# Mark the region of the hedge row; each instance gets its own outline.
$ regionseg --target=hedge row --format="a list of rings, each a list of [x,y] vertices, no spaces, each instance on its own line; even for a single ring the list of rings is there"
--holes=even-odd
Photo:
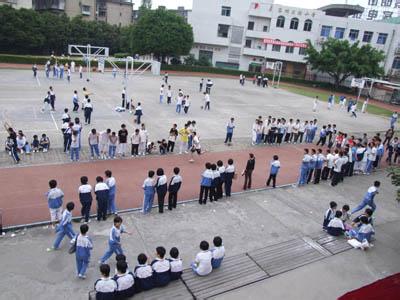
[[[240,73],[244,75],[248,78],[254,78],[255,73],[243,71],[210,67],[179,65],[167,65],[163,64],[160,70],[167,71],[176,71],[191,72],[215,74],[230,75],[239,77]],[[44,65],[50,57],[40,56],[14,55],[0,54],[0,62],[3,63],[26,64],[32,64]],[[333,85],[329,83],[323,82],[311,81],[303,79],[284,76],[280,78],[282,82],[292,83],[329,89],[333,89]],[[63,64],[72,62],[72,58],[62,58],[57,60]],[[78,57],[74,57],[73,60],[78,64],[82,63],[82,59]],[[115,62],[121,68],[125,68],[125,62]],[[94,61],[91,63],[92,67],[97,67],[97,62]],[[340,91],[348,91],[348,88],[341,87]],[[134,63],[134,67],[137,68],[142,63]],[[106,61],[106,67],[111,67],[111,65]],[[121,53],[119,56],[125,54]]]

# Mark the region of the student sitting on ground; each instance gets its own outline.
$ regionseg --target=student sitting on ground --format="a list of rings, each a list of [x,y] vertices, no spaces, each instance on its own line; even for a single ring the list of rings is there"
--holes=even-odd
[[[176,247],[172,247],[170,251],[170,256],[169,260],[170,264],[170,275],[171,281],[173,280],[177,280],[181,278],[183,268],[182,259],[179,258],[179,251]]]
[[[48,137],[43,133],[40,140],[39,145],[39,151],[41,148],[43,152],[47,152],[49,150],[50,146],[50,141]]]
[[[157,247],[156,249],[156,253],[157,257],[153,261],[151,264],[153,271],[153,281],[155,286],[159,286],[160,287],[168,285],[170,281],[170,264],[169,260],[165,259],[165,257],[166,251],[164,247]]]
[[[222,238],[218,236],[215,236],[213,240],[214,247],[215,248],[211,249],[212,255],[212,261],[211,261],[213,270],[214,269],[219,268],[225,255],[225,249],[223,245],[222,244]]]
[[[341,221],[342,220],[346,231],[351,229],[351,227],[349,223],[350,221],[351,214],[349,213],[350,209],[349,205],[345,204],[345,206],[344,204],[341,211],[342,213]]]
[[[337,203],[333,201],[330,202],[330,207],[326,212],[324,216],[323,225],[323,229],[326,230],[328,225],[330,221],[334,218],[337,206]]]
[[[39,146],[40,142],[37,135],[35,135],[34,134],[33,139],[31,144],[32,152],[38,152],[39,150]]]
[[[157,141],[157,142],[159,145],[159,152],[161,155],[165,155],[166,153],[168,144],[167,143],[165,139],[160,140],[162,141]]]
[[[372,214],[373,216],[373,210],[370,208],[366,208],[363,214],[362,214],[358,216],[354,219],[353,218],[352,226],[355,227],[360,227],[362,225],[361,220],[360,220],[362,216],[366,216],[369,224],[373,225],[373,219]]]
[[[375,232],[373,226],[370,224],[367,216],[361,216],[360,218],[361,226],[358,228],[353,229],[348,232],[348,236],[351,238],[355,238],[360,242],[364,242],[362,241],[366,240],[370,243],[372,236]]]
[[[327,229],[327,233],[333,236],[339,236],[343,234],[345,229],[344,226],[342,219],[342,212],[340,211],[336,211],[335,216],[328,224]]]
[[[191,264],[192,269],[197,275],[201,276],[205,276],[211,273],[212,271],[212,266],[211,262],[212,258],[212,254],[209,250],[209,244],[207,241],[203,241],[200,243],[200,247],[201,251],[196,255],[195,261]]]
[[[117,286],[116,299],[125,299],[134,296],[135,292],[135,288],[134,283],[135,285],[134,277],[133,273],[128,271],[128,266],[126,262],[124,261],[118,261],[116,266],[117,268],[117,273],[114,277],[113,279],[117,282]]]
[[[94,285],[94,286],[96,293],[96,300],[114,300],[115,298],[115,293],[117,289],[117,283],[114,279],[110,277],[110,266],[107,264],[101,264],[100,267],[101,278],[96,281]]]
[[[127,269],[129,272],[129,265],[126,260],[126,256],[123,254],[117,254],[115,258],[116,258],[116,263],[121,262],[119,261],[126,262],[127,264]],[[116,270],[115,268],[115,274],[119,273],[118,272],[117,268]]]
[[[136,292],[140,292],[145,290],[149,290],[153,288],[153,272],[152,267],[148,264],[147,263],[148,258],[145,254],[141,253],[140,255],[139,253],[137,260],[138,260],[138,264],[135,268],[134,272],[136,280],[136,285],[135,283],[136,291]]]

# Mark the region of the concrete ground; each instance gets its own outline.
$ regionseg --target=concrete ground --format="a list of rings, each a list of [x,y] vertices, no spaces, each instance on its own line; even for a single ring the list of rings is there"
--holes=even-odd
[[[144,115],[143,120],[147,126],[151,141],[167,137],[170,125],[176,122],[180,128],[188,120],[197,120],[198,132],[201,139],[205,140],[218,138],[223,139],[225,135],[226,123],[232,115],[236,120],[235,137],[251,137],[251,129],[255,118],[260,115],[265,118],[269,115],[277,117],[308,119],[318,118],[320,124],[337,123],[340,130],[355,132],[365,131],[386,130],[389,124],[388,120],[377,116],[362,114],[357,119],[351,118],[346,112],[339,110],[337,104],[333,111],[328,111],[326,103],[321,102],[317,113],[312,112],[313,100],[307,97],[293,94],[283,90],[270,88],[266,89],[255,86],[249,82],[243,87],[239,85],[238,80],[218,78],[213,79],[214,83],[211,94],[211,111],[203,111],[199,108],[203,103],[203,95],[198,91],[199,77],[170,76],[169,82],[176,97],[178,88],[190,95],[191,106],[187,115],[175,113],[175,105],[158,104],[159,90],[162,77],[155,77],[149,74],[134,78],[127,83],[127,96],[136,102],[141,101]],[[93,75],[90,81],[80,80],[77,73],[73,73],[70,85],[66,80],[45,79],[42,72],[39,73],[40,87],[29,70],[0,69],[0,121],[8,121],[17,129],[23,130],[31,141],[33,134],[48,133],[54,146],[61,146],[62,140],[60,132],[63,109],[67,107],[72,111],[72,98],[74,89],[78,91],[79,97],[83,98],[82,88],[86,87],[89,91],[95,93],[91,97],[94,107],[91,125],[84,128],[83,141],[87,143],[87,135],[92,127],[100,131],[108,128],[117,131],[122,123],[126,123],[131,133],[134,126],[133,117],[128,112],[118,113],[114,111],[115,107],[121,105],[122,77],[112,78],[110,73]],[[40,113],[44,98],[50,85],[54,88],[56,95],[56,113]],[[83,122],[83,112],[71,113],[72,117],[79,116]],[[0,141],[5,139],[5,130],[0,130]]]
[[[154,258],[155,247],[162,245],[168,249],[173,246],[178,246],[184,261],[184,267],[188,267],[198,249],[199,242],[204,239],[211,241],[214,235],[221,235],[224,241],[227,257],[299,237],[313,234],[320,231],[323,215],[330,200],[336,200],[340,206],[346,203],[353,207],[357,204],[372,181],[378,179],[382,181],[381,193],[375,198],[378,208],[375,215],[376,233],[375,247],[366,252],[351,250],[299,268],[234,291],[220,295],[215,299],[333,299],[350,290],[357,288],[381,278],[400,271],[400,232],[397,228],[400,224],[399,206],[395,199],[395,189],[382,171],[370,176],[347,178],[345,183],[333,188],[325,184],[300,188],[289,187],[281,189],[235,195],[231,199],[201,206],[196,203],[182,204],[172,213],[160,215],[154,211],[149,216],[133,213],[123,215],[125,225],[133,234],[122,236],[122,243],[130,265],[134,267],[136,256],[143,251]],[[65,240],[60,251],[48,253],[44,250],[50,246],[54,238],[54,234],[50,228],[33,228],[14,233],[7,233],[0,241],[1,265],[4,276],[0,283],[0,299],[87,299],[87,291],[91,289],[98,275],[97,261],[106,249],[108,235],[112,222],[110,221],[99,223],[93,220],[90,224],[90,234],[94,240],[94,248],[87,278],[84,282],[75,278],[74,256],[67,254],[68,245]],[[146,299],[146,293],[134,297],[138,299]],[[115,266],[113,259],[110,259],[111,267]],[[78,229],[79,224],[74,224],[74,230]]]

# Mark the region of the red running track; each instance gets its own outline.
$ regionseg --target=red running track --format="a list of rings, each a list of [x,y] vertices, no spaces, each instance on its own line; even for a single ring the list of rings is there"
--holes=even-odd
[[[195,163],[188,163],[189,155],[181,155],[152,156],[143,158],[99,161],[83,163],[73,163],[58,165],[53,165],[0,169],[0,185],[2,189],[0,201],[0,209],[2,209],[2,216],[3,226],[11,226],[49,220],[49,212],[47,206],[47,201],[44,195],[48,189],[48,181],[55,178],[58,182],[58,186],[65,192],[64,203],[74,201],[77,205],[73,215],[78,216],[80,211],[80,205],[77,191],[80,184],[80,177],[85,175],[89,177],[90,184],[94,185],[96,176],[104,176],[104,170],[111,169],[117,181],[117,190],[116,199],[118,210],[142,207],[143,197],[142,184],[147,175],[148,170],[155,170],[162,166],[169,179],[175,166],[180,167],[183,180],[182,188],[179,194],[179,200],[186,200],[198,197],[200,177],[206,162],[215,162],[220,159],[226,163],[229,158],[234,159],[238,177],[233,184],[233,192],[241,191],[244,178],[239,176],[246,164],[250,151],[256,155],[256,166],[254,171],[252,188],[258,188],[265,187],[265,182],[269,172],[269,164],[274,154],[278,154],[282,165],[277,181],[278,185],[292,183],[297,181],[301,159],[305,145],[289,145],[278,147],[259,147],[242,151],[211,152],[195,157]],[[95,213],[96,207],[95,201],[91,213]]]

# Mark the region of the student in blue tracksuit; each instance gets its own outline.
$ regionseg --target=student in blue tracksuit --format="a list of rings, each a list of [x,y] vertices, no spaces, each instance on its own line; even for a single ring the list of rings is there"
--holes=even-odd
[[[97,202],[97,221],[104,220],[104,222],[107,218],[107,208],[109,197],[109,188],[106,183],[103,182],[103,178],[101,176],[97,176],[96,179],[95,191]]]
[[[308,177],[310,161],[311,161],[311,157],[309,154],[309,149],[304,149],[304,155],[302,161],[300,172],[300,177],[298,185],[300,186],[306,184]]]
[[[374,202],[374,198],[377,193],[378,195],[378,190],[380,186],[380,181],[375,181],[373,186],[370,187],[364,197],[361,203],[351,211],[351,214],[355,214],[354,213],[359,211],[365,207],[366,206],[372,207],[371,208],[373,212],[376,210],[376,206]]]
[[[117,283],[116,299],[126,299],[134,296],[135,292],[135,282],[134,275],[133,273],[128,271],[128,266],[126,262],[124,261],[118,261],[116,265],[117,271],[117,273],[113,278]]]
[[[49,181],[49,186],[50,188],[46,195],[48,203],[52,225],[54,229],[54,227],[57,221],[60,221],[62,217],[62,207],[64,195],[63,191],[57,187],[57,181],[53,179]]]
[[[317,159],[318,158],[315,149],[312,149],[311,152],[311,159],[309,165],[309,169],[307,179],[307,184],[310,183],[313,176],[314,171],[316,167]]]
[[[234,119],[233,116],[227,124],[226,129],[226,137],[224,143],[230,145],[230,144],[232,141],[233,132],[235,127],[234,123]]]
[[[213,173],[211,169],[211,163],[207,162],[205,165],[205,171],[203,172],[201,176],[200,189],[199,200],[199,204],[206,204],[212,183],[213,177]]]
[[[231,193],[232,181],[235,176],[235,168],[233,159],[228,159],[228,164],[225,168],[224,177],[223,176],[224,180],[225,192],[226,197],[231,197]]]
[[[136,267],[135,268],[134,272],[136,280],[135,287],[136,285],[136,292],[140,292],[145,290],[149,290],[153,288],[154,284],[153,283],[153,270],[151,266],[147,263],[148,258],[145,254],[141,253],[142,254],[139,254],[137,259],[138,263]]]
[[[378,144],[379,144],[377,148],[376,154],[376,158],[374,162],[373,161],[373,166],[374,168],[378,168],[379,166],[379,164],[384,154],[384,146],[381,140],[382,139],[376,138]]]
[[[317,152],[318,152],[316,156],[315,170],[314,175],[314,184],[319,184],[321,177],[322,170],[325,160],[325,156],[321,153],[324,151],[320,148]]]
[[[84,219],[85,223],[89,223],[90,212],[92,201],[92,186],[88,184],[88,177],[86,176],[82,176],[80,180],[81,181],[81,185],[78,190],[79,194],[79,199],[81,203],[82,207],[81,210],[81,214]]]
[[[215,236],[213,240],[214,247],[212,250],[211,248],[212,258],[211,262],[213,270],[214,269],[219,268],[222,262],[225,255],[225,249],[222,243],[222,238],[218,236]]]
[[[111,257],[114,252],[117,256],[119,254],[123,254],[123,252],[120,239],[121,234],[124,233],[130,234],[130,233],[126,231],[124,226],[122,224],[123,221],[121,217],[117,216],[114,219],[114,225],[111,230],[110,232],[108,244],[110,246],[103,256],[100,261],[100,263],[104,263],[107,259]]]
[[[142,212],[145,214],[149,213],[151,211],[153,203],[155,191],[155,183],[153,178],[155,174],[155,172],[151,170],[148,172],[148,176],[145,180],[142,187],[143,187],[144,191],[144,197],[143,208]]]
[[[273,188],[277,187],[276,186],[276,178],[281,166],[279,159],[280,158],[276,155],[273,156],[273,160],[271,163],[270,174],[268,179],[267,180],[266,185],[269,186],[272,179]]]
[[[112,173],[109,169],[105,171],[106,183],[109,189],[108,196],[108,212],[113,214],[117,214],[117,210],[115,201],[116,189],[116,181],[114,177],[113,178]]]
[[[110,276],[110,266],[107,264],[101,264],[100,267],[101,278],[96,281],[94,285],[94,288],[96,292],[96,300],[114,300],[116,296],[116,292],[118,287],[117,282],[111,277]]]
[[[48,248],[47,251],[50,251],[59,249],[60,244],[65,236],[66,235],[72,240],[75,236],[75,232],[73,231],[72,222],[71,224],[72,218],[72,213],[71,213],[75,206],[73,202],[69,202],[68,204],[67,202],[66,208],[63,213],[62,218],[59,224],[57,225],[56,230],[56,238],[55,240],[52,248]]]
[[[183,271],[183,265],[182,260],[183,259],[179,258],[179,250],[175,247],[174,247],[170,249],[170,258],[168,259],[170,263],[170,273],[171,281],[180,279]]]
[[[170,275],[170,261],[166,259],[165,258],[166,250],[165,248],[160,246],[156,248],[156,253],[157,257],[153,260],[151,264],[153,271],[153,279],[154,285],[160,287],[168,285],[171,280]]]
[[[86,271],[89,264],[90,257],[90,253],[93,248],[93,244],[91,239],[87,234],[89,228],[87,224],[82,224],[80,227],[80,233],[73,239],[76,239],[76,250],[75,254],[76,258],[77,273],[79,278],[84,279],[86,278]]]

